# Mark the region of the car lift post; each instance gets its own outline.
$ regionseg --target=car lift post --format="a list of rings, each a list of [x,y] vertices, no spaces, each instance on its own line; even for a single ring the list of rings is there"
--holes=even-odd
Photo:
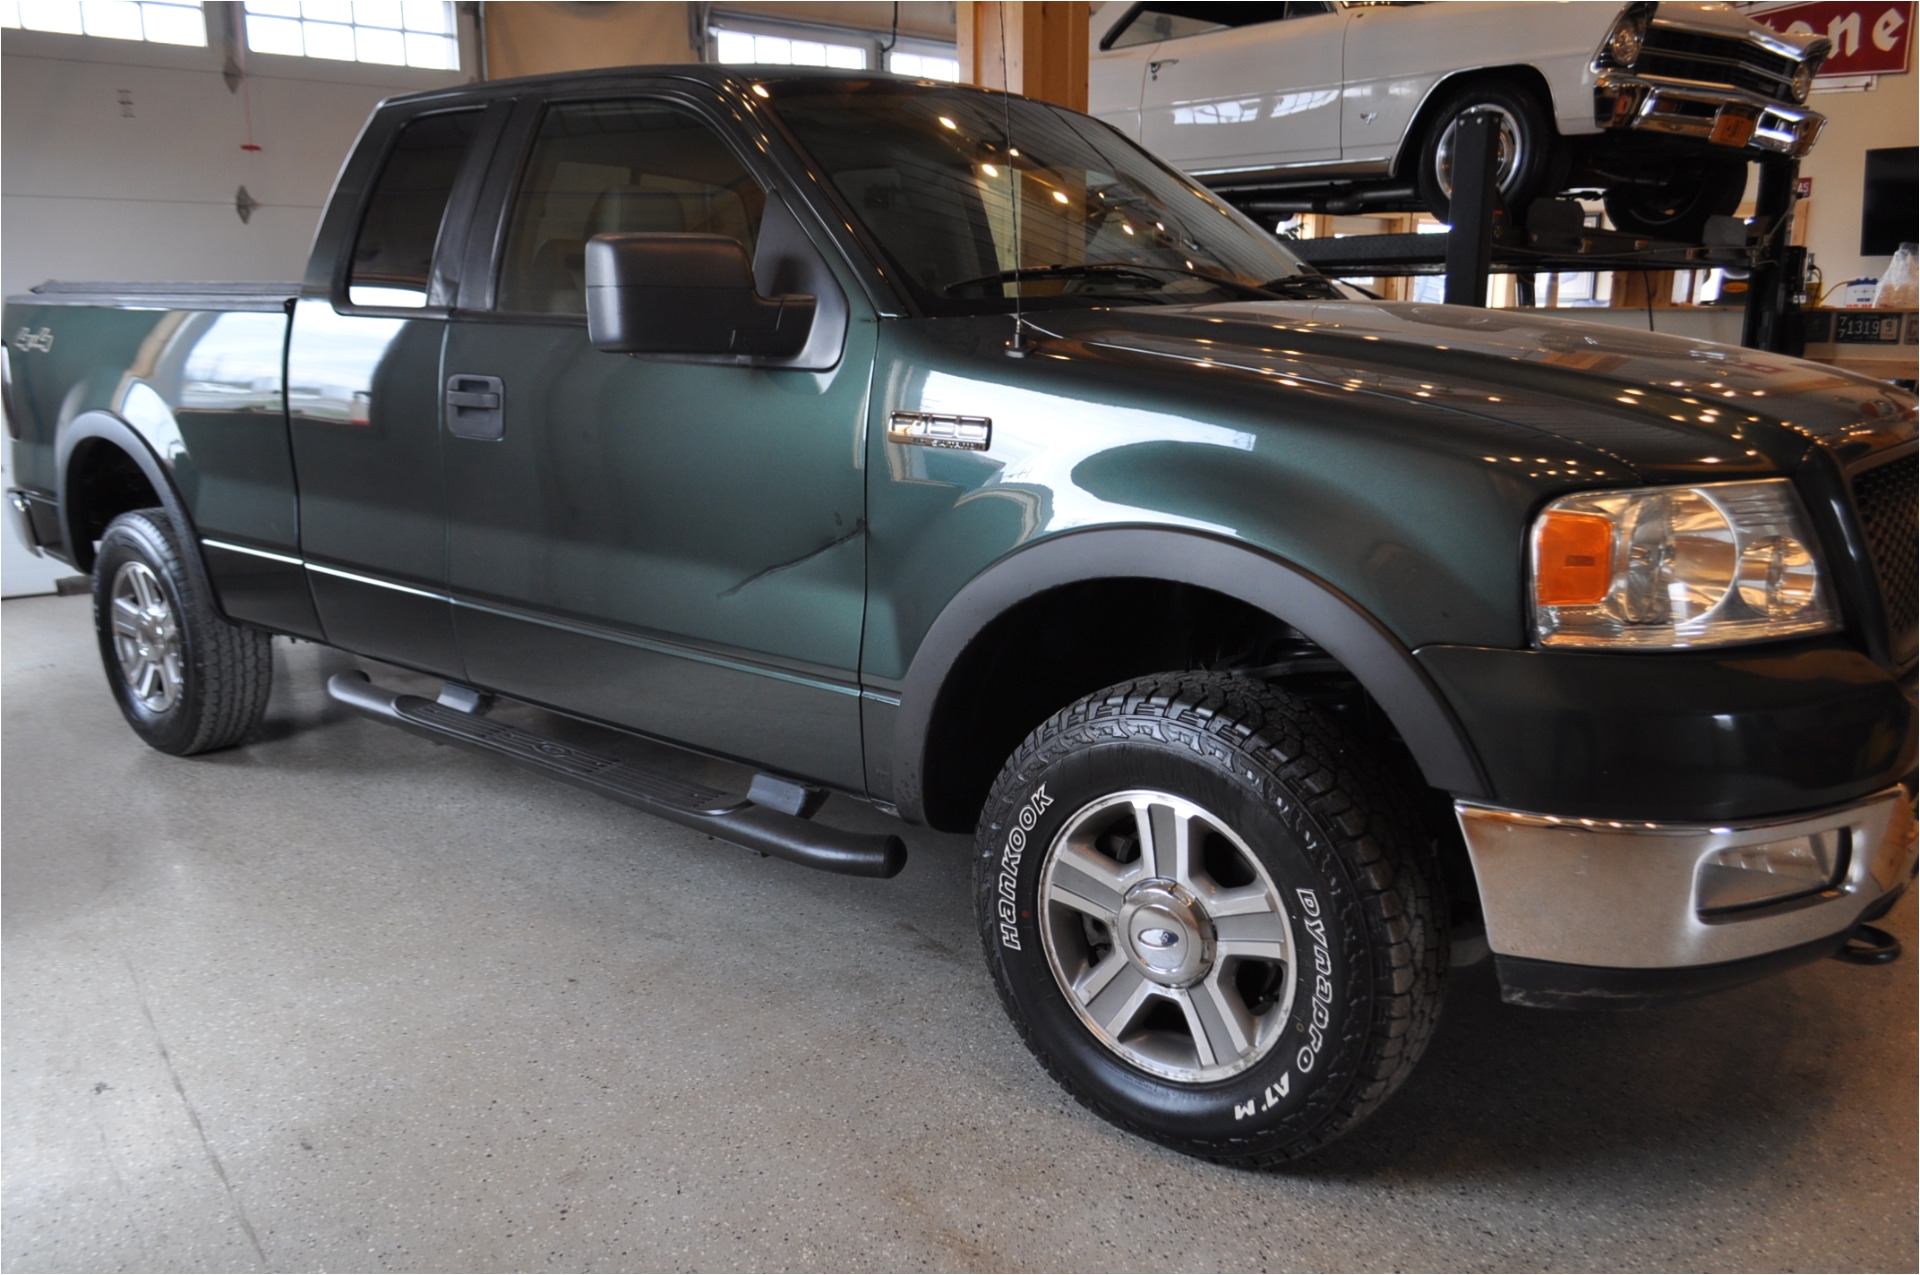
[[[1789,246],[1795,209],[1798,161],[1787,157],[1761,158],[1754,224],[1761,234],[1761,252],[1751,271],[1743,319],[1741,342],[1744,347],[1796,355],[1801,347],[1796,326],[1791,321],[1802,284],[1804,253]]]
[[[1462,115],[1455,126],[1452,153],[1452,189],[1450,195],[1450,229],[1447,236],[1445,304],[1485,307],[1492,256],[1494,224],[1499,196],[1497,185],[1499,119],[1492,112],[1476,111]]]

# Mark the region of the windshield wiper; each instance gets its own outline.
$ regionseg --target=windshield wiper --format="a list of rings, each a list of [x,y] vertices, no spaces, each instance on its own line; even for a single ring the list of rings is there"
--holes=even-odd
[[[1260,285],[1265,292],[1287,299],[1308,300],[1339,300],[1344,298],[1331,279],[1320,274],[1303,274],[1287,276],[1268,281]]]
[[[1119,278],[1129,277],[1149,282],[1159,282],[1157,276],[1169,274],[1194,278],[1259,299],[1287,299],[1283,294],[1265,286],[1255,285],[1193,269],[1152,264],[1122,263],[1080,263],[1018,268],[972,278],[944,286],[943,291],[950,296],[960,289],[991,283],[1030,279],[1099,276]]]

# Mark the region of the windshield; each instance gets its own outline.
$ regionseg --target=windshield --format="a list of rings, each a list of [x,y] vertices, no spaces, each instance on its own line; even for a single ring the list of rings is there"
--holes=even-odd
[[[1335,297],[1333,285],[1283,250],[1278,241],[1188,179],[1161,164],[1112,129],[1090,117],[1035,101],[961,88],[935,88],[903,81],[795,80],[765,85],[778,115],[881,248],[924,312],[937,315],[1011,312],[1016,297],[1033,310],[1119,303],[1182,304],[1252,296]]]

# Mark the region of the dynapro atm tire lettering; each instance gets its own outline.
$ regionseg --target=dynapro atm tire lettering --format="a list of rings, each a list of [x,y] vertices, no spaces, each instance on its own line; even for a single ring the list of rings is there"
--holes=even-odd
[[[1309,1040],[1296,1053],[1294,1064],[1304,1077],[1312,1072],[1325,1045],[1325,1034],[1329,1024],[1333,993],[1331,978],[1331,961],[1327,945],[1325,923],[1317,897],[1313,891],[1301,887],[1295,891],[1303,911],[1302,926],[1312,941],[1314,968],[1312,991],[1305,1018],[1300,1020]],[[1234,1116],[1238,1121],[1272,1109],[1291,1092],[1291,1074],[1289,1070],[1274,1084],[1267,1086],[1261,1096],[1247,1102],[1234,1104]]]
[[[1016,894],[1019,870],[1028,836],[1040,816],[1053,803],[1043,784],[1036,788],[1020,811],[1014,828],[1010,830],[1002,850],[997,885],[998,895],[997,910],[1001,945],[1008,950],[1022,950],[1017,925]]]
[[[1295,1059],[1296,1066],[1304,1074],[1312,1071],[1323,1048],[1332,1004],[1331,961],[1327,946],[1326,927],[1316,895],[1311,890],[1300,888],[1296,890],[1303,912],[1302,925],[1313,942],[1314,976],[1306,1026],[1308,1043],[1300,1048]]]

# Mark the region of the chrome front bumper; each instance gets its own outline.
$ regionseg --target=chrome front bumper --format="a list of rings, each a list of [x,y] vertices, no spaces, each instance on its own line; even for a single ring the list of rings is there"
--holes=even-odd
[[[1662,824],[1556,817],[1510,811],[1462,802],[1455,805],[1478,883],[1490,949],[1500,957],[1615,970],[1671,970],[1749,960],[1845,935],[1885,897],[1903,888],[1913,871],[1916,849],[1912,797],[1900,786],[1845,807],[1788,819],[1707,825]],[[1717,852],[1845,829],[1851,849],[1836,881],[1807,898],[1703,915],[1700,896],[1703,864]]]
[[[1648,79],[1612,70],[1601,73],[1595,86],[1595,124],[1606,130],[1632,130],[1676,136],[1710,143],[1721,142],[1728,150],[1802,157],[1814,145],[1826,122],[1821,114],[1726,86]],[[1745,136],[1737,143],[1729,139]]]

